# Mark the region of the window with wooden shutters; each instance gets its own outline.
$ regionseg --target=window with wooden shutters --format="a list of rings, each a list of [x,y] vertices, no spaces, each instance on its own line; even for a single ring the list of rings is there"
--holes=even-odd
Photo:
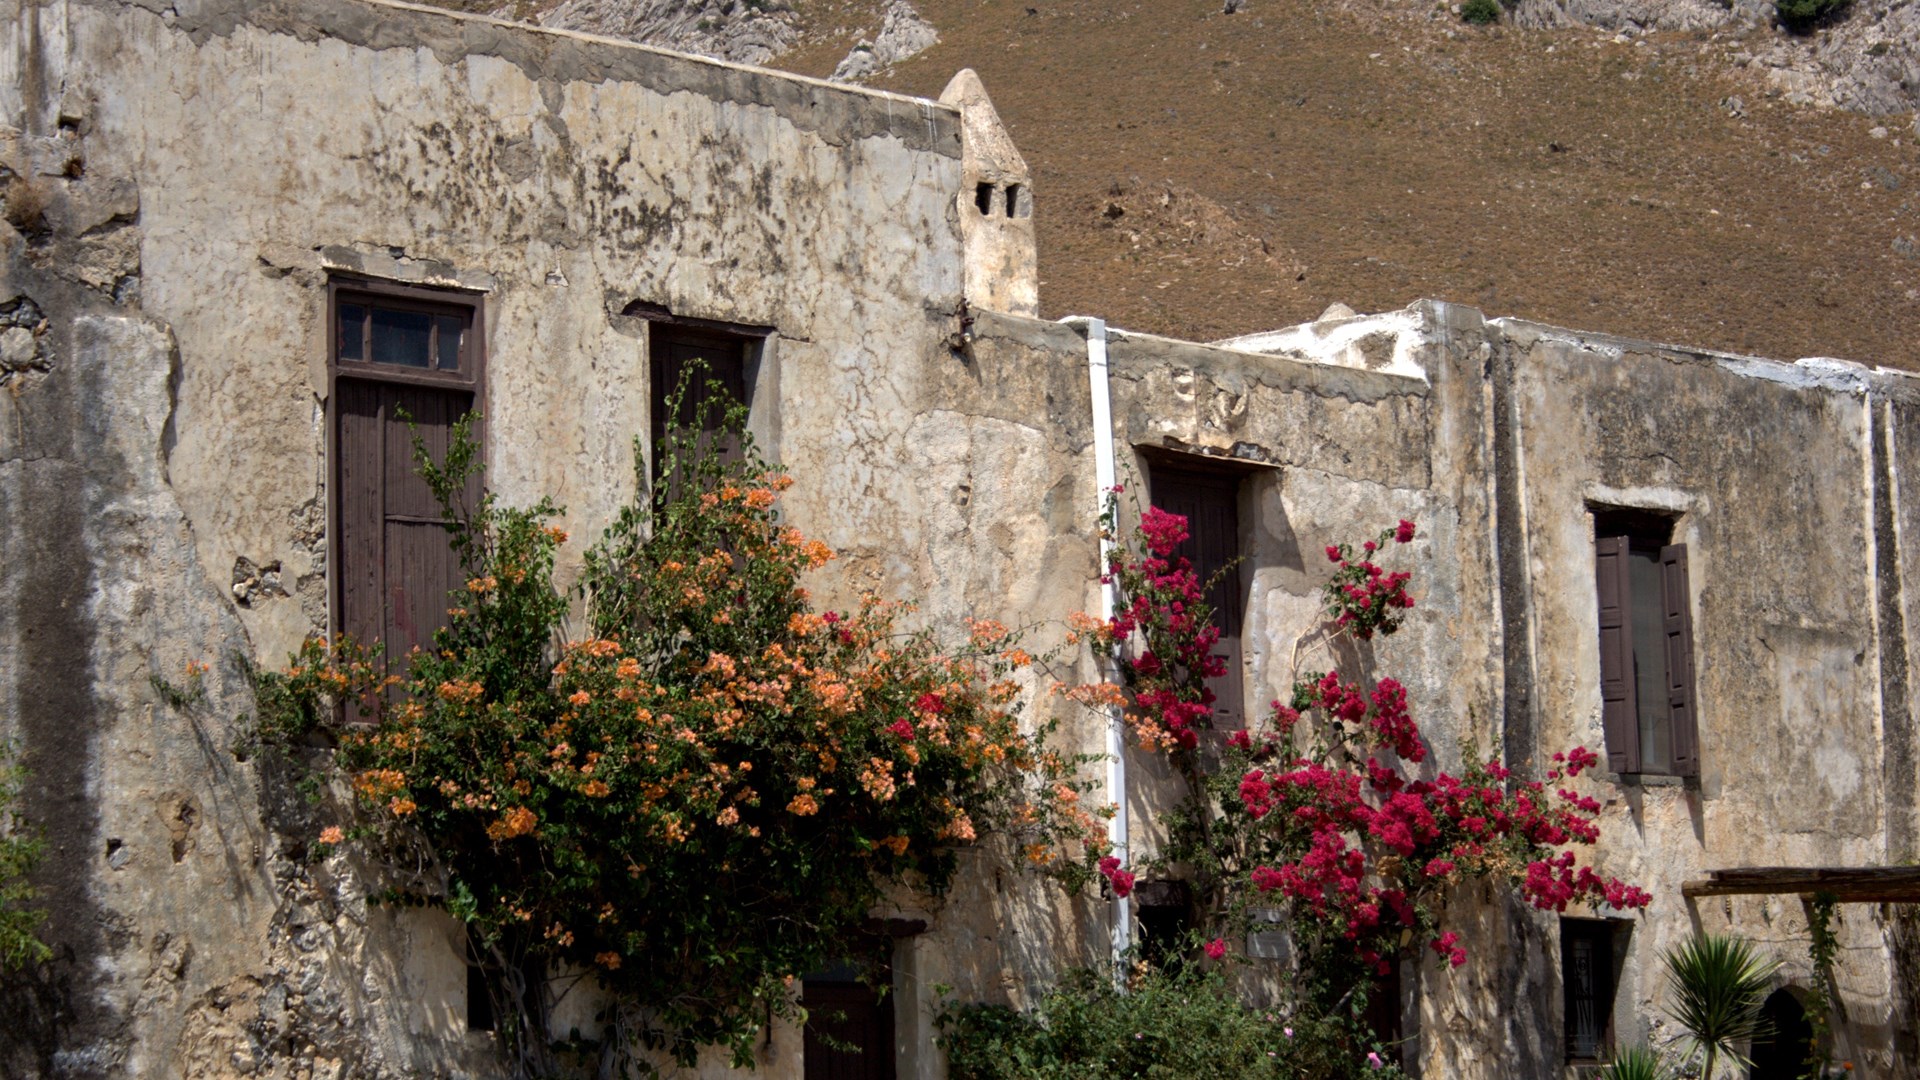
[[[405,670],[397,661],[416,647],[428,645],[447,620],[448,594],[463,585],[464,575],[445,528],[441,509],[414,468],[413,443],[416,434],[437,461],[446,455],[455,421],[477,408],[484,362],[477,295],[358,282],[336,281],[329,285],[330,322],[332,531],[331,568],[335,628],[364,644],[381,643],[394,670]],[[465,497],[470,506],[478,502],[478,477]]]
[[[1672,520],[1640,511],[1595,509],[1595,558],[1603,720],[1609,770],[1624,774],[1698,775],[1699,759],[1695,711],[1693,641],[1685,545],[1671,544]]]
[[[1225,658],[1226,673],[1208,683],[1215,696],[1214,729],[1228,731],[1245,728],[1241,634],[1245,608],[1246,589],[1240,568],[1241,544],[1239,493],[1243,474],[1170,457],[1161,457],[1150,462],[1151,505],[1188,519],[1189,537],[1176,554],[1187,557],[1202,582],[1213,582],[1205,596],[1220,634],[1217,652]]]

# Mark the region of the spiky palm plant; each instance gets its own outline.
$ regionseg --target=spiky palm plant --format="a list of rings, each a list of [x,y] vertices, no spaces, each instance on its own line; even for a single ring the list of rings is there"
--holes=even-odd
[[[1739,1050],[1740,1045],[1766,1034],[1769,1028],[1760,1011],[1779,963],[1760,957],[1746,940],[1733,936],[1696,934],[1664,955],[1667,977],[1674,996],[1667,1010],[1690,1035],[1689,1060],[1695,1051],[1704,1054],[1703,1080],[1713,1080],[1717,1064],[1723,1058],[1743,1069],[1753,1065]]]
[[[1627,1048],[1619,1053],[1614,1060],[1598,1073],[1596,1080],[1672,1080],[1673,1074],[1658,1055],[1645,1046]]]

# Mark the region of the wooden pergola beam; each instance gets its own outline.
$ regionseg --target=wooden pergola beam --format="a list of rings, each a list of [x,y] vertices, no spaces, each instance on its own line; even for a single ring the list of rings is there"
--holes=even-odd
[[[1710,871],[1708,880],[1687,881],[1681,891],[1688,898],[1731,895],[1830,894],[1842,902],[1873,902],[1920,903],[1920,867],[1811,868],[1803,867],[1751,867]]]

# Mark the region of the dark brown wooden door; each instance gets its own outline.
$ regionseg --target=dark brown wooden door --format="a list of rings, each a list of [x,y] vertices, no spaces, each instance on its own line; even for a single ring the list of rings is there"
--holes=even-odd
[[[1177,554],[1187,556],[1202,582],[1213,581],[1205,596],[1221,634],[1216,651],[1225,658],[1226,674],[1207,683],[1216,695],[1214,729],[1228,731],[1245,728],[1241,637],[1245,604],[1243,577],[1236,563],[1240,553],[1240,526],[1238,512],[1239,475],[1156,463],[1151,472],[1152,504],[1167,512],[1182,515],[1188,519],[1189,537]]]
[[[857,981],[808,978],[803,985],[803,1005],[808,1012],[804,1049],[804,1080],[892,1080],[895,1076],[893,1000],[881,997],[875,989]]]
[[[658,322],[650,328],[650,372],[652,392],[652,433],[654,452],[654,474],[657,479],[664,464],[664,447],[670,419],[683,430],[698,426],[707,437],[715,434],[723,415],[719,412],[732,404],[746,404],[745,368],[748,351],[755,343],[740,336]],[[684,397],[680,400],[678,414],[673,414],[674,395],[691,372]],[[730,438],[719,447],[723,458],[731,458],[739,449]]]
[[[441,508],[416,470],[412,448],[415,431],[434,461],[445,461],[456,421],[475,409],[482,393],[485,352],[481,301],[477,294],[367,281],[335,280],[328,285],[332,431],[330,571],[334,593],[334,631],[367,646],[382,645],[390,673],[405,675],[407,653],[430,644],[448,619],[449,593],[463,585],[466,576],[451,545]],[[476,510],[482,481],[476,474],[463,495],[464,513]]]
[[[465,577],[443,522],[441,508],[415,469],[412,440],[415,430],[436,462],[445,458],[454,422],[474,407],[471,390],[348,378],[336,382],[338,536],[342,629],[363,644],[383,642],[391,671],[405,673],[401,661],[413,648],[431,645],[435,632],[446,625],[449,593],[463,586]],[[478,501],[476,490],[468,492],[468,502]]]

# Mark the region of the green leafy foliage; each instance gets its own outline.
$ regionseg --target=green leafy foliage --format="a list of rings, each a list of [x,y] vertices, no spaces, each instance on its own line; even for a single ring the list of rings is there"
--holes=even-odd
[[[36,830],[20,816],[17,808],[25,773],[23,768],[14,762],[11,748],[0,744],[0,969],[13,970],[48,959],[52,952],[36,935],[47,913],[32,906],[38,894],[28,877],[44,853],[44,842]]]
[[[940,1018],[950,1075],[955,1080],[1191,1080],[1250,1080],[1288,1077],[1395,1077],[1403,1075],[1360,1025],[1350,1019],[1310,1019],[1245,1005],[1221,973],[1190,966],[1171,971],[1141,970],[1122,993],[1108,973],[1085,970],[1072,971],[1028,1012],[987,1005],[948,1006]]]
[[[1776,11],[1783,24],[1794,29],[1805,28],[1823,19],[1836,15],[1849,5],[1850,0],[1775,0]]]
[[[1748,941],[1732,936],[1697,934],[1665,953],[1664,962],[1673,997],[1668,1010],[1690,1036],[1690,1061],[1693,1054],[1704,1056],[1702,1078],[1714,1080],[1721,1059],[1743,1069],[1752,1065],[1739,1049],[1769,1031],[1760,1013],[1778,964],[1759,956]]]
[[[1466,0],[1461,6],[1460,14],[1463,21],[1473,25],[1486,25],[1498,22],[1502,15],[1503,10],[1499,0]]]
[[[601,1072],[641,1066],[640,1048],[663,1048],[689,1063],[704,1044],[729,1045],[736,1065],[751,1065],[756,1033],[772,1014],[799,1019],[792,979],[839,959],[890,886],[943,890],[962,850],[998,833],[1032,865],[1077,886],[1106,847],[1103,822],[1081,806],[1080,758],[1046,749],[1050,726],[1023,724],[1015,671],[1034,662],[1005,627],[978,621],[958,648],[895,624],[907,607],[869,596],[850,611],[815,611],[801,580],[834,554],[780,521],[774,507],[790,480],[756,453],[738,411],[674,424],[655,493],[637,446],[635,496],[584,560],[585,636],[563,641],[570,603],[553,579],[557,550],[566,540],[550,502],[508,509],[487,495],[464,507],[478,463],[467,422],[457,425],[448,458],[436,463],[416,446],[417,467],[445,508],[447,529],[469,575],[433,648],[402,658],[398,674],[350,642],[309,642],[286,671],[261,677],[262,728],[283,738],[333,728],[337,702],[350,701],[375,723],[332,730],[362,815],[317,837],[324,852],[346,844],[388,863],[396,898],[441,904],[461,918],[496,987],[496,1008],[525,1075],[551,1073],[541,972],[584,971],[612,994]]]
[[[1672,1080],[1674,1074],[1657,1054],[1645,1046],[1634,1046],[1619,1051],[1613,1060],[1599,1071],[1597,1080]]]
[[[1838,909],[1838,899],[1833,893],[1821,892],[1814,895],[1807,903],[1809,930],[1809,959],[1813,977],[1810,984],[1806,1012],[1811,1028],[1808,1057],[1803,1064],[1803,1076],[1821,1080],[1827,1075],[1830,1058],[1828,1046],[1831,1027],[1833,967],[1839,949],[1833,928],[1833,921]]]

